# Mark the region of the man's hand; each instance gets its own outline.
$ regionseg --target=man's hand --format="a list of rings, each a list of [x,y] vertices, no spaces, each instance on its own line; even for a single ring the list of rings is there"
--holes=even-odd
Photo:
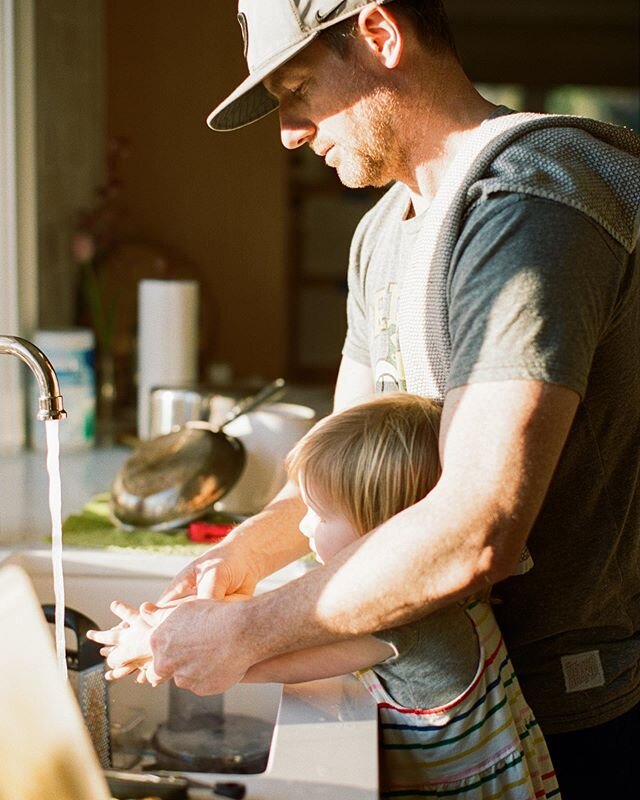
[[[229,595],[252,596],[259,578],[251,558],[247,557],[239,541],[232,539],[215,546],[191,562],[176,575],[158,601],[158,606],[163,606],[185,597],[192,596],[207,598],[222,599]]]
[[[261,513],[249,518],[235,528],[224,540],[193,561],[174,578],[158,601],[160,606],[188,596],[221,600],[230,595],[249,597],[253,596],[258,581],[309,552],[308,540],[299,532],[298,524],[306,512],[298,491],[297,482],[289,482]]]
[[[106,631],[89,631],[87,637],[105,646],[101,649],[109,669],[106,673],[107,680],[115,680],[137,672],[136,679],[139,683],[147,682],[155,686],[172,677],[177,686],[201,695],[219,693],[240,681],[252,662],[246,648],[237,648],[239,632],[242,628],[242,616],[232,611],[231,607],[239,607],[247,597],[236,594],[225,597],[225,602],[188,597],[171,605],[161,606],[144,602],[138,610],[118,601],[112,602],[111,609],[122,620],[119,624]]]
[[[173,579],[156,604],[144,603],[138,610],[116,601],[111,608],[122,621],[109,630],[91,632],[90,638],[102,644],[109,668],[108,678],[115,679],[138,671],[137,680],[156,684],[176,674],[176,683],[198,693],[220,692],[237,682],[254,662],[273,654],[258,647],[255,656],[249,654],[248,638],[263,631],[262,622],[255,631],[248,631],[244,617],[231,609],[240,603],[220,601],[250,600],[260,579],[308,552],[308,541],[297,529],[305,510],[295,485],[287,485],[264,511],[241,524],[221,543],[190,563]]]
[[[174,606],[150,634],[150,647],[152,655],[152,675],[157,682],[171,677],[178,687],[188,689],[197,695],[218,694],[239,682],[253,662],[249,649],[242,646],[242,615],[244,603],[202,599],[194,599]],[[157,613],[166,610],[146,604],[140,608],[144,616],[150,608],[154,623]],[[226,598],[232,600],[242,599],[237,596]]]

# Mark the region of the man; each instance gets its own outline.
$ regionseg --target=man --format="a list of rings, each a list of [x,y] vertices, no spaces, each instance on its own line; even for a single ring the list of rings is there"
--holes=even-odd
[[[357,228],[349,260],[349,329],[334,395],[339,410],[382,390],[401,388],[439,398],[444,404],[441,437],[442,476],[434,492],[305,577],[274,592],[250,598],[258,580],[307,551],[297,528],[303,509],[294,487],[287,486],[262,513],[244,523],[229,540],[200,558],[176,578],[161,603],[196,594],[198,599],[165,608],[143,606],[143,617],[155,626],[149,650],[126,633],[137,612],[116,603],[123,626],[97,636],[106,646],[114,678],[143,666],[152,683],[167,676],[198,693],[219,692],[239,680],[251,665],[275,654],[394,627],[495,584],[500,620],[526,696],[547,735],[564,797],[608,796],[631,785],[631,758],[640,730],[640,496],[638,473],[640,434],[640,278],[635,255],[640,204],[640,143],[631,133],[596,123],[517,115],[491,105],[476,92],[456,59],[440,0],[346,1],[241,0],[238,8],[251,76],[209,116],[211,128],[226,130],[247,124],[278,107],[282,142],[288,149],[308,144],[348,186],[393,186]],[[526,541],[534,558],[532,571],[514,575]],[[243,595],[244,603],[217,602],[228,595]]]

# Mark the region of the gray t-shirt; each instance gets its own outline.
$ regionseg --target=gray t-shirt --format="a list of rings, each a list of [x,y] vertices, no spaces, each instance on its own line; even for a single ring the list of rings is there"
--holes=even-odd
[[[532,379],[568,386],[580,395],[581,402],[547,495],[528,542],[536,566],[529,574],[505,580],[495,588],[502,603],[495,609],[526,697],[547,733],[597,725],[622,713],[640,701],[640,270],[622,246],[590,218],[568,205],[527,195],[490,195],[469,210],[452,260],[449,284],[449,313],[451,360],[448,388],[481,381]],[[365,216],[353,241],[349,272],[348,331],[343,354],[371,367],[379,391],[406,387],[397,332],[397,302],[412,243],[422,217],[405,220],[408,192],[398,184],[387,193],[385,215]]]
[[[377,633],[378,638],[390,643],[398,654],[373,668],[390,695],[400,704],[408,708],[427,709],[439,707],[449,704],[469,687],[475,677],[479,665],[480,647],[474,624],[460,605],[454,604],[415,622]]]

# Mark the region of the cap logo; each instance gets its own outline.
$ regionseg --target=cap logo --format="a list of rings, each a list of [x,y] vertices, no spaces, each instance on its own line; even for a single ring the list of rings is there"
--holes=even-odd
[[[320,23],[324,21],[335,14],[339,12],[346,3],[346,0],[341,0],[343,1],[338,3],[333,7],[325,12],[319,11],[319,9],[316,13],[316,20]]]
[[[244,57],[246,61],[249,45],[249,40],[248,25],[246,16],[244,12],[239,12],[237,15],[238,22],[240,26],[243,39],[244,47]]]

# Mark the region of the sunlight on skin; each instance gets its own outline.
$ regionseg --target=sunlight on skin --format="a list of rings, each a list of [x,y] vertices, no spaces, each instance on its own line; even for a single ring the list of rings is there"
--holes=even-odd
[[[301,54],[264,81],[267,90],[278,99],[282,142],[286,148],[293,149],[307,144],[317,156],[323,157],[328,165],[336,170],[343,184],[350,187],[383,186],[390,182],[397,171],[398,149],[397,127],[399,119],[395,89],[369,70],[365,70],[357,57],[347,54],[351,68],[351,78],[348,82],[338,79],[345,69],[345,60],[321,42],[314,42]]]
[[[137,609],[120,601],[112,601],[110,610],[121,619],[120,623],[105,631],[89,631],[86,637],[103,645],[100,652],[107,660],[107,665],[111,668],[104,674],[107,680],[116,680],[136,672],[136,682],[141,684],[147,682],[154,686],[158,685],[168,679],[157,674],[153,667],[153,651],[151,640],[154,631],[179,606],[185,603],[199,601],[195,596],[189,596],[161,606],[146,601]],[[249,599],[248,595],[236,593],[224,597],[223,601],[212,601],[212,603],[223,602],[243,602]],[[117,667],[110,662],[110,658],[117,651]]]

